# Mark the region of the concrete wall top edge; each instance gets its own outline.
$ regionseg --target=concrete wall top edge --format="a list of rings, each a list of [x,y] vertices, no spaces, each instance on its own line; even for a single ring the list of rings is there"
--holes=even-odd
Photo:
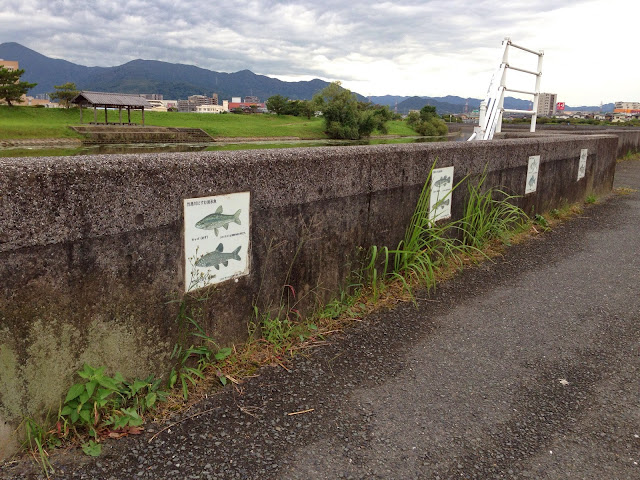
[[[525,165],[529,155],[541,154],[543,162],[578,156],[581,148],[595,149],[598,142],[606,138],[617,143],[616,135],[567,135],[498,140],[490,142],[463,142],[396,144],[365,146],[296,148],[289,149],[153,154],[102,155],[75,157],[8,158],[0,160],[0,252],[29,246],[49,244],[160,227],[182,221],[182,199],[242,191],[252,191],[252,211],[320,201],[329,198],[346,197],[382,190],[423,184],[433,163],[456,168],[456,180],[470,174]]]

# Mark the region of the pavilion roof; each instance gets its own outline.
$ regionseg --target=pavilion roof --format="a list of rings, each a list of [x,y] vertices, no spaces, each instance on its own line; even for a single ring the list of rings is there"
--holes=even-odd
[[[138,95],[132,94],[113,93],[105,92],[98,92],[82,91],[70,102],[76,104],[89,104],[94,106],[115,107],[150,108],[154,107],[145,98]]]

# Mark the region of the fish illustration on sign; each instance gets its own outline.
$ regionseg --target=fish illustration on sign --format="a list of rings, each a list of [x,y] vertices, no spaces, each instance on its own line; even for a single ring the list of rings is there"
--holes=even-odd
[[[580,176],[584,176],[586,168],[586,165],[580,165],[579,168],[579,172]]]
[[[439,209],[443,209],[450,204],[450,200],[448,197],[447,199],[440,202],[439,203],[438,207]]]
[[[436,181],[435,180],[434,187],[439,188],[450,183],[451,179],[451,177],[447,176],[443,176],[443,177]]]
[[[535,176],[531,176],[531,178],[529,180],[529,184],[532,188],[533,186],[536,182],[536,180]]]
[[[218,229],[223,227],[227,230],[230,223],[233,222],[242,225],[239,217],[242,210],[240,209],[233,215],[227,215],[222,213],[222,206],[219,206],[215,212],[206,216],[196,223],[196,228],[207,230],[214,230],[215,235],[218,236]]]
[[[242,260],[238,254],[242,246],[237,247],[232,253],[223,253],[223,245],[221,242],[216,249],[212,252],[207,253],[200,258],[195,262],[195,266],[203,268],[210,267],[214,267],[219,270],[221,264],[227,267],[229,260]]]

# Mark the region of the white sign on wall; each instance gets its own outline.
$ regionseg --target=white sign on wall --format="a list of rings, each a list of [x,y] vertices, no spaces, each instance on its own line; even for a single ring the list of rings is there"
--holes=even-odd
[[[231,194],[187,199],[184,200],[184,246],[185,268],[185,291],[190,291],[238,277],[249,273],[250,205],[250,191]]]
[[[579,180],[578,181],[584,177],[585,177],[586,171],[586,165],[588,153],[588,149],[581,149],[577,180]]]
[[[454,167],[452,166],[432,170],[431,180],[431,190],[429,210],[429,218],[434,221],[451,217],[451,209],[453,182]]]
[[[537,185],[538,173],[540,162],[540,155],[536,155],[534,156],[530,156],[528,162],[528,167],[526,179],[525,190],[525,195],[536,191]]]

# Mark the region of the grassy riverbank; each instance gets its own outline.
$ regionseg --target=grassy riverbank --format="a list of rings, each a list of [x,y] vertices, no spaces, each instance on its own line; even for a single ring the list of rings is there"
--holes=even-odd
[[[322,117],[309,119],[290,116],[279,116],[267,114],[244,115],[230,114],[210,114],[163,112],[145,112],[145,124],[149,126],[200,128],[215,138],[233,138],[250,137],[254,138],[295,137],[303,139],[326,139]],[[0,105],[0,139],[59,138],[81,138],[68,126],[80,124],[80,113],[78,109],[49,109],[19,106],[11,107]],[[388,124],[390,135],[412,136],[417,134],[401,121],[393,121]],[[140,110],[131,113],[132,121],[141,125],[142,121]],[[83,110],[83,121],[93,120],[93,110]],[[108,111],[109,121],[118,120],[118,111]],[[104,110],[97,112],[97,122],[104,121]],[[122,118],[126,118],[125,111]]]

